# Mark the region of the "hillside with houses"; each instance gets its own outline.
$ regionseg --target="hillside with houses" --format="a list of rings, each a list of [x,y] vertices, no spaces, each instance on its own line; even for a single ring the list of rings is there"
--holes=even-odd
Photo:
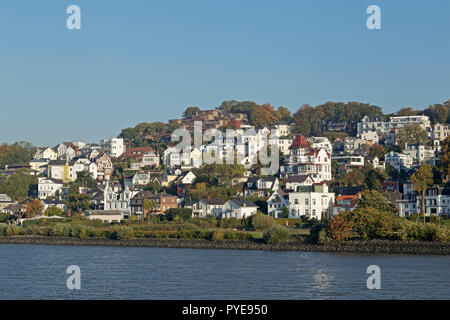
[[[112,223],[130,220],[142,221],[182,210],[193,218],[247,219],[259,212],[275,219],[299,219],[303,221],[330,221],[336,216],[356,210],[360,205],[377,207],[378,203],[370,204],[371,195],[380,195],[398,217],[405,219],[447,219],[450,214],[449,158],[450,128],[449,101],[431,106],[421,111],[405,108],[394,114],[384,115],[379,107],[357,103],[328,103],[314,107],[304,105],[293,115],[284,107],[275,108],[269,104],[259,105],[253,102],[226,101],[216,109],[202,110],[196,107],[188,107],[180,119],[172,119],[167,122],[145,122],[123,130],[118,136],[93,143],[77,141],[63,142],[55,146],[32,146],[27,143],[3,144],[0,148],[0,212],[4,221],[22,222],[47,216],[71,217],[76,216]],[[171,137],[178,128],[193,134],[197,122],[202,123],[202,130],[234,131],[231,139],[216,136],[213,142],[203,140],[199,145],[189,146],[188,152],[180,153]],[[261,149],[274,144],[279,151],[279,164],[277,173],[269,176],[260,174],[266,165],[259,163]],[[226,162],[226,153],[238,150],[243,156],[232,164]],[[214,154],[216,161],[212,164],[205,163],[205,153]]]

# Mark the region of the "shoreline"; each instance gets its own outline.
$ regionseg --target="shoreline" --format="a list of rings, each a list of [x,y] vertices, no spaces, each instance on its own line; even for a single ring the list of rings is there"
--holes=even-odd
[[[36,236],[9,236],[5,237],[0,237],[0,244],[22,244],[45,245],[80,246],[98,246],[131,247],[172,248],[209,249],[240,250],[290,251],[341,253],[382,254],[434,255],[450,255],[450,243],[430,242],[425,242],[413,241],[415,242],[382,240],[337,242],[324,244],[314,244],[298,241],[294,241],[278,244],[267,244],[259,241],[249,240],[224,240],[220,241],[200,240],[168,239],[148,239],[148,238],[124,240],[115,240],[104,238],[83,238]]]

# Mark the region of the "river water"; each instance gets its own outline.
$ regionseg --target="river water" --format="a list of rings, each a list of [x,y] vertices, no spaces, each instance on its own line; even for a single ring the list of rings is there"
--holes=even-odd
[[[300,252],[280,252],[194,249],[95,247],[32,245],[14,245],[0,244],[0,299],[195,299],[353,299],[450,299],[450,256],[373,255]],[[368,290],[366,282],[369,276],[366,272],[369,265],[376,265],[380,267],[381,290]],[[67,289],[67,280],[70,276],[65,270],[72,265],[80,266],[81,290],[71,290]]]

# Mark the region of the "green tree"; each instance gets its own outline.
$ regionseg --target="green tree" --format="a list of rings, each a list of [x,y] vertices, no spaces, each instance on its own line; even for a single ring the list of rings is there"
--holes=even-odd
[[[402,148],[404,148],[406,144],[426,144],[428,140],[427,134],[426,130],[422,128],[419,124],[411,124],[399,129],[396,134],[396,138],[398,145]]]
[[[385,196],[381,191],[377,190],[366,190],[362,192],[361,198],[357,206],[362,209],[373,208],[381,212],[395,213],[397,211],[395,205],[388,201]]]
[[[425,222],[425,202],[424,200],[426,189],[433,184],[433,173],[431,165],[426,164],[421,167],[414,173],[411,176],[411,182],[413,185],[415,190],[420,194],[421,198],[421,212],[424,216],[424,224]]]
[[[37,187],[38,180],[36,176],[30,175],[28,171],[24,170],[19,170],[19,171],[9,176],[4,180],[0,182],[0,194],[6,194],[14,200],[20,201],[24,201],[25,199],[33,194]]]
[[[183,118],[186,118],[194,115],[198,113],[199,111],[200,113],[200,108],[195,106],[190,106],[192,107],[189,107],[185,110],[183,114]]]

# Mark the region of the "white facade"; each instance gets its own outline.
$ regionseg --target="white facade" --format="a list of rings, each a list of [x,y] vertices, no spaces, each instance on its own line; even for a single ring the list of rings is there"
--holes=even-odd
[[[123,138],[114,138],[110,139],[106,139],[101,141],[101,147],[109,156],[117,158],[121,156],[125,151],[125,147]]]
[[[38,180],[38,195],[39,199],[46,199],[47,197],[51,197],[55,196],[57,192],[61,191],[63,187],[63,181],[44,177],[39,177]]]
[[[329,192],[327,187],[321,192],[293,192],[289,193],[289,218],[300,218],[301,216],[305,216],[311,219],[321,220],[323,216],[330,217],[332,213],[332,207],[334,202],[335,194]]]
[[[411,145],[407,145],[405,150],[403,150],[404,154],[408,154],[411,158],[414,166],[420,166],[426,163],[433,165],[435,165],[436,161],[436,157],[434,148],[430,146],[421,145],[415,144],[409,144]]]
[[[413,162],[411,157],[409,154],[399,153],[391,151],[391,152],[385,155],[385,163],[389,164],[398,171],[405,171],[411,169]]]
[[[221,216],[223,212],[223,202],[217,200],[211,199],[206,199],[204,200],[200,200],[193,205],[192,210],[192,216],[195,217],[205,218],[209,216],[220,217],[222,217]]]
[[[314,149],[323,149],[327,152],[331,154],[333,153],[333,150],[332,145],[328,138],[324,137],[311,137],[306,140],[312,143],[311,147]]]
[[[131,198],[137,194],[137,191],[132,191],[128,188],[126,186],[124,191],[117,188],[113,187],[107,182],[104,193],[104,210],[116,210],[121,212],[125,214],[131,214]]]
[[[240,219],[247,218],[257,213],[257,206],[249,201],[245,200],[228,200],[223,206],[222,218],[235,218]]]

